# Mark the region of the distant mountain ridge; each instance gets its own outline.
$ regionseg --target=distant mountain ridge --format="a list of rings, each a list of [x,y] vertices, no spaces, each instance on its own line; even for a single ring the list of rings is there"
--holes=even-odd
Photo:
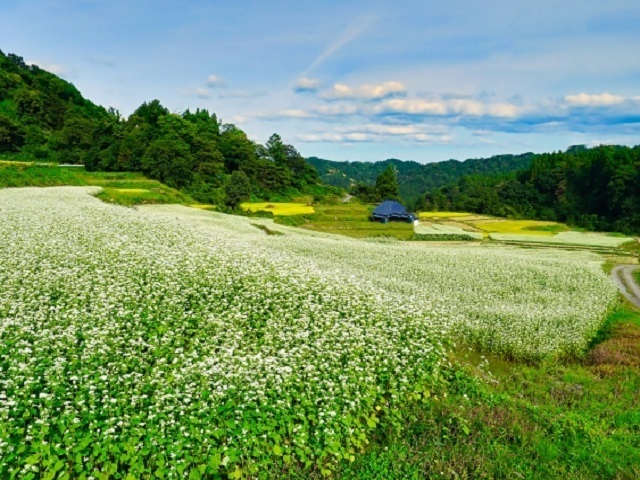
[[[391,159],[375,162],[348,161],[344,162],[327,160],[316,157],[308,157],[306,161],[315,167],[324,183],[343,188],[348,188],[358,183],[373,185],[378,175],[384,171],[391,162],[397,170],[397,176],[400,189],[400,195],[407,203],[412,203],[426,192],[433,189],[456,183],[458,179],[467,175],[506,174],[528,169],[535,154],[529,152],[518,155],[497,155],[487,158],[468,159],[464,161],[452,160],[423,164],[413,161],[405,161],[397,159]]]

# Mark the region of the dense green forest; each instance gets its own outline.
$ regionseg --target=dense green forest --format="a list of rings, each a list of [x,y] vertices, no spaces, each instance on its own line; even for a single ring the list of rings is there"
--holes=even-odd
[[[265,146],[251,141],[241,129],[232,124],[222,124],[214,113],[199,109],[194,112],[172,113],[157,100],[143,104],[126,120],[116,110],[100,107],[85,99],[73,85],[34,65],[27,65],[20,56],[10,54],[6,55],[0,51],[0,153],[18,159],[52,161],[62,163],[84,164],[88,170],[115,171],[138,171],[188,193],[199,201],[213,203],[226,203],[233,206],[249,195],[270,200],[290,198],[302,193],[321,196],[334,190],[323,186],[314,167],[308,164],[293,146],[284,143],[279,135],[273,134]]]
[[[559,221],[592,230],[615,231],[640,234],[640,146],[631,147],[619,146],[600,146],[593,148],[573,145],[567,151],[534,155],[530,167],[512,175],[486,175],[464,176],[451,185],[435,189],[427,193],[418,206],[425,210],[457,210],[511,217]]]
[[[348,189],[355,188],[353,193],[357,195],[367,191],[367,187],[371,187],[375,185],[377,177],[381,174],[391,165],[395,168],[400,189],[398,194],[409,205],[413,205],[418,198],[423,196],[425,192],[436,188],[454,183],[459,178],[463,175],[504,173],[516,171],[526,168],[531,164],[532,152],[519,155],[497,155],[490,158],[470,159],[464,161],[450,160],[441,162],[424,164],[412,161],[405,161],[393,159],[377,162],[340,162],[320,159],[316,157],[307,158],[308,162],[316,168],[323,182],[339,187]]]

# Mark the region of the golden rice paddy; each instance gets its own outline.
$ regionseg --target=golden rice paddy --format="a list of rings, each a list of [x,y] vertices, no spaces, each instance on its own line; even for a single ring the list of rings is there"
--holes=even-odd
[[[419,219],[442,218],[450,218],[467,217],[473,215],[465,212],[452,212],[444,211],[442,212],[419,212]]]
[[[241,204],[241,208],[246,211],[256,212],[259,211],[265,211],[273,213],[274,216],[301,215],[312,214],[316,211],[312,206],[296,203],[287,203],[265,202],[257,202],[255,203],[245,203]]]
[[[476,227],[488,233],[497,233],[520,234],[547,236],[552,236],[561,231],[568,229],[563,225],[556,222],[546,221],[524,220],[500,220],[493,219],[489,220],[481,220],[470,222]]]
[[[116,188],[112,189],[120,193],[127,193],[134,194],[145,193],[149,193],[150,191],[149,189],[131,188]]]

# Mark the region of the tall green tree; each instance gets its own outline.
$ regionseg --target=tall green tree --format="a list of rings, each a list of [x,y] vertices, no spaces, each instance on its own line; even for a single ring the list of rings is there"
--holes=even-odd
[[[377,177],[375,185],[375,191],[378,201],[387,200],[399,200],[399,188],[396,171],[392,163],[390,163],[385,170]]]
[[[24,132],[21,131],[20,127],[9,118],[4,115],[0,114],[0,152],[4,151],[9,152],[18,151],[24,142]]]
[[[236,170],[231,175],[225,187],[225,203],[229,208],[233,209],[243,202],[249,199],[251,194],[251,182],[245,173],[240,170]]]

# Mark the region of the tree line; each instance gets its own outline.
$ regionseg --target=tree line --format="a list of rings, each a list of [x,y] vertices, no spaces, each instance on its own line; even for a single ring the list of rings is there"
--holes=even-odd
[[[141,105],[126,121],[113,114],[99,125],[92,144],[84,156],[84,164],[88,170],[114,171],[139,171],[172,187],[183,189],[199,200],[218,204],[223,193],[230,207],[239,203],[232,200],[233,195],[225,195],[230,190],[226,187],[230,182],[236,192],[250,190],[256,197],[269,198],[275,195],[288,196],[321,189],[318,175],[293,146],[284,143],[279,134],[273,134],[264,146],[249,139],[244,131],[232,124],[222,124],[214,114],[202,108],[192,112],[188,110],[181,114],[170,113],[158,100]]]
[[[417,207],[422,210],[454,210],[509,217],[558,221],[591,230],[618,231],[630,234],[640,234],[640,146],[631,147],[610,145],[604,145],[592,148],[577,144],[564,151],[534,155],[530,167],[513,174],[464,176],[451,185],[431,190],[421,198]]]
[[[323,186],[316,171],[292,145],[286,144],[278,134],[273,134],[264,145],[254,142],[237,125],[221,123],[216,114],[203,109],[173,114],[157,100],[144,103],[125,119],[114,109],[106,109],[85,99],[73,85],[34,65],[26,65],[21,57],[11,54],[6,55],[0,51],[0,152],[20,158],[79,164],[84,164],[88,170],[115,171],[138,171],[188,193],[199,201],[218,204],[225,202],[232,208],[250,194],[265,199],[290,198],[301,193],[322,195],[335,190]]]
[[[362,192],[374,187],[379,176],[391,165],[395,170],[399,186],[399,197],[408,205],[413,205],[427,191],[456,182],[461,176],[468,175],[491,174],[513,172],[526,168],[530,165],[533,153],[525,153],[520,155],[498,155],[487,158],[480,158],[468,159],[464,161],[450,160],[440,162],[422,163],[392,159],[375,162],[342,162],[326,160],[315,157],[310,157],[306,160],[316,168],[322,181],[330,185]]]

